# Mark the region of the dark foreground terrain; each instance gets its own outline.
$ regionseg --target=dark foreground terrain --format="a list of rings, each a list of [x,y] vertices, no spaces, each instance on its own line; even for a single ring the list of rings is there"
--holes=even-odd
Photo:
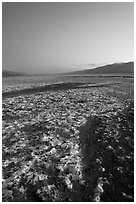
[[[133,94],[133,78],[124,78],[120,77],[110,80],[107,78],[102,81],[93,79],[96,83],[92,83],[90,78],[87,79],[87,84],[80,78],[75,81],[63,82],[49,86],[41,83],[40,86],[32,87],[27,84],[13,85],[5,83],[3,87],[3,110],[2,114],[3,140],[3,202],[34,202],[67,201],[82,202],[86,201],[121,202],[134,202],[134,103]]]

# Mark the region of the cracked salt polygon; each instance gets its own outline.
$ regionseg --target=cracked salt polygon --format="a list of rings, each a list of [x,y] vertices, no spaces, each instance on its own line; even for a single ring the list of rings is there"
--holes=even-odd
[[[50,152],[51,154],[55,154],[57,150],[54,148],[52,148]]]
[[[66,177],[65,180],[66,184],[70,190],[71,189],[72,189],[73,186],[71,181],[70,181],[69,177]]]
[[[110,146],[107,146],[108,151],[109,150],[113,150],[113,147],[109,145]]]
[[[48,136],[45,134],[42,135],[44,136],[42,140],[46,142],[47,141],[49,141],[49,136]]]

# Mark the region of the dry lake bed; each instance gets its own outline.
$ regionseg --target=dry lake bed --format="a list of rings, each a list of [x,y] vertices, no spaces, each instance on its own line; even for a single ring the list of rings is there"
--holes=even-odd
[[[53,76],[48,77],[42,76],[20,77],[7,77],[3,78],[2,91],[3,96],[2,103],[2,130],[3,136],[2,141],[3,155],[2,153],[3,183],[3,202],[46,202],[57,201],[61,202],[65,201],[78,202],[90,201],[113,202],[134,202],[134,80],[132,76],[121,76]]]

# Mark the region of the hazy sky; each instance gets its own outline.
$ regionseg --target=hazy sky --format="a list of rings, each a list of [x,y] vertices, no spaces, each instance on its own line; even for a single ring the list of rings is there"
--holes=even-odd
[[[76,64],[80,65],[81,64],[95,63],[96,64],[120,61],[132,61],[134,53],[134,5],[132,2],[128,3],[96,3],[98,2],[78,3],[47,2],[37,3],[33,2],[13,3],[4,2],[2,12],[2,61],[3,69],[25,71],[35,70],[38,72],[54,67],[71,67]]]

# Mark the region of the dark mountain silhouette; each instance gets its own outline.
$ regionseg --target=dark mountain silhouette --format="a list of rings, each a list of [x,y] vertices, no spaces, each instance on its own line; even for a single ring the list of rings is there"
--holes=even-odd
[[[82,75],[97,74],[122,74],[120,73],[125,74],[125,73],[127,74],[131,74],[129,73],[133,74],[134,72],[134,62],[130,62],[126,63],[116,63],[103,66],[91,69],[88,69],[80,71],[70,72],[66,74],[77,75]]]
[[[19,72],[15,72],[6,70],[2,70],[2,77],[6,77],[15,76],[27,76],[27,74],[25,73]]]

